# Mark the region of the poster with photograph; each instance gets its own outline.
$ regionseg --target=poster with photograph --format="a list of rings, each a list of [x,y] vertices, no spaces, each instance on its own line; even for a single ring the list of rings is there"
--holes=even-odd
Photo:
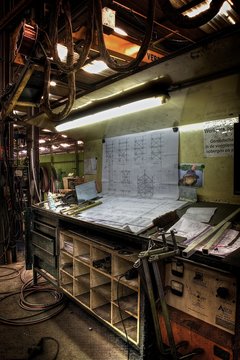
[[[203,164],[191,163],[181,163],[179,167],[179,185],[183,186],[196,187],[202,187],[203,185],[203,174],[204,166]]]

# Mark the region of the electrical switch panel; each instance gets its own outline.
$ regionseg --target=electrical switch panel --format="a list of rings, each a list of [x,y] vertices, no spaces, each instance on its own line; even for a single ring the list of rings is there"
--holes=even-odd
[[[233,275],[226,272],[216,270],[203,266],[192,263],[185,262],[181,266],[175,261],[166,265],[165,285],[168,290],[166,294],[166,300],[169,305],[190,315],[233,334],[235,326],[236,304],[236,280]]]

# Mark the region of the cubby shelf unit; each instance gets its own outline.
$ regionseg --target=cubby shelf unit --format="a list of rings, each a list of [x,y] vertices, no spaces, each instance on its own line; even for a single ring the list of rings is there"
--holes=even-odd
[[[138,257],[138,252],[122,253],[118,250],[112,249],[102,243],[96,242],[92,239],[68,230],[60,230],[59,236],[60,240],[59,286],[67,295],[73,298],[96,316],[106,323],[122,336],[126,338],[134,344],[139,346],[140,310],[140,283],[139,276],[128,280],[125,275],[133,266]]]

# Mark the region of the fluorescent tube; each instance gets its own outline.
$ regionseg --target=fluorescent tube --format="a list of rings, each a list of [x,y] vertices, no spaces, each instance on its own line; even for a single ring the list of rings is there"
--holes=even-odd
[[[56,130],[59,132],[73,129],[88,125],[93,124],[118,117],[148,109],[156,107],[161,105],[166,102],[167,96],[165,95],[163,96],[153,97],[147,98],[129,103],[124,105],[98,112],[94,114],[75,119],[56,126]]]

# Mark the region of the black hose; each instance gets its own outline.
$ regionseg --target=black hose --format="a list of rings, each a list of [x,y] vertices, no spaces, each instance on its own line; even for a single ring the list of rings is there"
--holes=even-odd
[[[41,107],[51,120],[58,121],[60,121],[67,117],[71,110],[75,100],[76,91],[75,78],[75,73],[76,72],[72,71],[67,74],[68,82],[68,86],[69,92],[66,103],[61,111],[57,113],[53,112],[51,108],[49,97],[50,89],[50,82],[51,66],[50,62],[47,58],[46,60],[46,64],[44,80],[43,102],[41,106]]]
[[[78,60],[74,63],[74,47],[72,37],[72,29],[70,5],[69,1],[65,1],[55,0],[55,7],[52,11],[52,17],[50,27],[50,38],[47,36],[47,42],[54,61],[60,70],[67,74],[69,92],[66,103],[61,111],[57,113],[52,111],[49,98],[50,88],[51,65],[50,60],[46,58],[46,68],[44,81],[43,102],[41,107],[51,120],[58,122],[66,118],[70,112],[74,103],[76,94],[75,72],[81,68],[87,59],[93,39],[94,25],[93,21],[94,17],[94,0],[89,1],[88,8],[88,20],[86,24],[86,38],[80,52],[76,52],[79,56]],[[66,64],[60,60],[57,49],[58,37],[58,19],[58,18],[62,9],[65,20],[65,28],[66,30],[65,39],[67,50],[67,60]]]
[[[100,54],[103,59],[106,63],[108,67],[115,71],[122,72],[126,72],[137,68],[146,54],[151,40],[153,28],[155,12],[155,8],[156,0],[149,0],[147,17],[146,24],[146,31],[141,45],[137,54],[136,58],[129,62],[128,63],[120,64],[113,60],[109,53],[107,49],[104,41],[102,19],[102,0],[96,0],[95,17],[96,28],[98,37],[98,43]]]
[[[11,296],[19,294],[19,305],[22,309],[30,311],[35,311],[36,313],[17,318],[7,318],[0,315],[0,323],[8,325],[20,326],[36,324],[47,320],[55,316],[63,310],[65,306],[65,303],[63,298],[63,294],[58,292],[56,289],[50,286],[44,286],[43,287],[44,283],[37,285],[33,285],[33,281],[32,279],[27,282],[23,284],[20,291],[15,291],[5,295],[0,298],[0,301],[3,301]],[[48,293],[53,297],[53,301],[45,304],[43,303],[32,303],[27,300],[28,296],[33,295],[40,292],[44,292]]]
[[[57,1],[56,10],[52,10],[53,18],[51,24],[50,31],[50,35],[52,46],[52,54],[54,62],[55,62],[61,71],[66,72],[77,71],[82,67],[86,60],[88,56],[92,43],[93,39],[94,27],[94,0],[90,0],[88,3],[88,9],[86,27],[86,39],[81,47],[81,51],[75,51],[79,56],[79,57],[75,63],[73,63],[74,49],[72,38],[72,33],[71,14],[69,2],[65,4],[63,2],[63,13],[65,17],[66,29],[65,40],[66,46],[68,50],[67,58],[67,62],[66,64],[61,61],[59,57],[57,49],[58,39],[58,18],[61,7],[60,0]]]

